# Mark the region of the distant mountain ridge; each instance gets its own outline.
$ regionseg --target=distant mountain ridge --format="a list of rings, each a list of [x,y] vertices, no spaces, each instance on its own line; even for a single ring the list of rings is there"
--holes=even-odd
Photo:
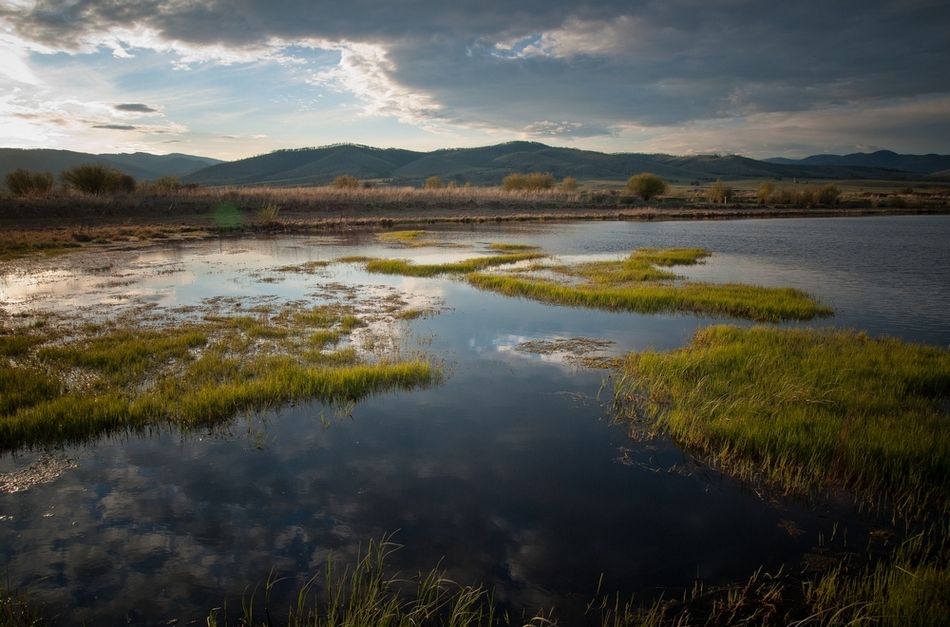
[[[177,175],[183,182],[214,186],[303,186],[326,185],[342,173],[393,185],[418,185],[433,175],[448,181],[494,186],[510,173],[549,172],[559,179],[569,175],[582,180],[624,181],[633,174],[650,171],[676,183],[703,183],[718,179],[861,180],[879,179],[912,181],[947,178],[950,171],[950,155],[902,155],[889,151],[844,155],[818,155],[799,160],[777,158],[760,160],[734,155],[708,155],[676,156],[657,154],[621,153],[610,154],[573,148],[553,147],[538,142],[517,141],[483,147],[442,149],[426,152],[351,144],[339,144],[321,147],[281,150],[231,162],[183,154],[153,155],[145,153],[96,155],[62,150],[0,148],[0,177],[19,167],[56,173],[81,163],[96,162],[110,164],[138,179],[153,180],[165,174]]]
[[[950,155],[929,154],[925,155],[914,155],[900,154],[887,150],[882,150],[871,153],[853,153],[846,155],[822,154],[796,160],[780,158],[764,159],[769,163],[788,165],[829,165],[869,167],[914,172],[922,174],[937,174],[943,171],[950,170]]]
[[[735,155],[672,156],[668,155],[627,153],[610,154],[571,148],[553,147],[535,142],[518,141],[476,148],[443,149],[427,152],[346,144],[304,149],[283,150],[242,160],[214,165],[185,176],[183,181],[208,185],[252,185],[297,186],[324,185],[343,174],[394,184],[418,185],[430,176],[438,176],[445,181],[470,182],[477,185],[497,184],[510,173],[549,172],[559,179],[569,175],[584,180],[624,180],[633,174],[649,170],[674,182],[687,183],[746,178],[831,179],[860,179],[922,180],[928,173],[919,169],[906,170],[854,163],[787,163],[770,160],[761,161]]]
[[[154,155],[147,153],[93,154],[65,150],[0,148],[0,181],[10,172],[19,168],[40,171],[48,171],[58,176],[61,171],[85,163],[101,163],[113,166],[137,179],[153,180],[165,175],[183,176],[203,168],[224,162],[217,159],[182,154]]]

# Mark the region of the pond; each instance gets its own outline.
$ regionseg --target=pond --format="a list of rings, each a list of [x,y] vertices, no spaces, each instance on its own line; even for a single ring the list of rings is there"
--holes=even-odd
[[[706,470],[668,440],[637,441],[611,419],[608,371],[584,368],[566,352],[530,352],[524,341],[578,338],[608,340],[596,355],[681,347],[696,328],[726,320],[682,315],[635,315],[554,306],[477,291],[461,280],[370,275],[358,263],[331,263],[312,272],[286,272],[282,268],[358,255],[438,262],[470,257],[497,242],[529,244],[566,261],[618,258],[640,247],[705,247],[713,253],[703,264],[675,270],[688,278],[798,287],[836,309],[835,317],[807,324],[849,327],[945,347],[950,345],[950,216],[905,216],[737,221],[478,224],[428,230],[439,246],[399,248],[367,232],[175,242],[9,264],[0,270],[0,305],[5,315],[60,314],[95,319],[157,311],[182,321],[215,298],[248,307],[261,303],[356,301],[373,317],[362,339],[396,337],[402,351],[422,351],[444,364],[445,382],[431,388],[379,395],[346,408],[302,404],[236,418],[229,426],[189,435],[161,429],[58,450],[25,452],[0,458],[5,493],[0,494],[0,552],[9,584],[24,587],[64,624],[203,622],[211,607],[239,608],[241,596],[274,573],[281,578],[271,607],[282,607],[309,578],[322,571],[331,555],[350,563],[368,542],[389,536],[402,547],[389,560],[394,569],[410,575],[440,566],[452,580],[490,587],[500,607],[531,613],[545,607],[568,624],[577,621],[594,595],[619,593],[647,600],[693,587],[746,579],[756,568],[803,567],[846,533],[857,547],[879,524],[836,503],[818,506],[779,499]],[[394,297],[428,313],[412,320],[386,318],[378,304]],[[14,483],[30,467],[40,480]]]

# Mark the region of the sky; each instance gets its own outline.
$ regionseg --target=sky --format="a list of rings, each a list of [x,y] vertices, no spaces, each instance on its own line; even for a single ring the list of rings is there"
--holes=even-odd
[[[0,147],[67,149],[95,153],[133,152],[182,153],[233,160],[282,149],[348,143],[419,150],[479,146],[521,140],[614,153],[739,154],[759,158],[892,150],[906,154],[950,153],[950,3],[945,0],[503,0],[0,0]]]

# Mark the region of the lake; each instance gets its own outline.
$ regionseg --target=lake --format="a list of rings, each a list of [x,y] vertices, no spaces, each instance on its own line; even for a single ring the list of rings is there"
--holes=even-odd
[[[747,578],[760,565],[771,571],[784,565],[799,569],[845,533],[856,547],[882,522],[854,514],[844,503],[806,504],[777,498],[704,469],[665,438],[639,443],[611,419],[608,371],[582,368],[565,352],[533,353],[524,349],[525,341],[585,337],[612,341],[600,354],[681,347],[699,326],[733,321],[682,315],[637,315],[552,306],[475,290],[461,280],[372,275],[354,263],[333,263],[312,274],[280,272],[279,267],[356,255],[442,262],[482,254],[491,242],[531,244],[566,261],[618,258],[640,247],[705,247],[714,254],[701,265],[675,270],[687,278],[798,287],[837,309],[834,317],[807,324],[847,327],[945,347],[950,345],[950,216],[883,217],[722,221],[477,224],[428,229],[439,247],[398,248],[367,232],[173,242],[101,253],[88,251],[0,266],[0,305],[7,316],[53,310],[94,320],[136,311],[166,311],[184,318],[211,299],[239,299],[242,303],[327,302],[354,291],[371,303],[393,295],[432,313],[409,322],[382,320],[365,332],[396,333],[403,350],[421,350],[445,364],[446,381],[429,389],[380,395],[342,410],[309,403],[237,418],[227,427],[188,437],[164,428],[55,451],[25,452],[0,458],[0,472],[8,478],[31,466],[48,468],[48,480],[0,495],[0,551],[9,583],[25,587],[65,624],[198,622],[226,602],[235,618],[242,594],[275,573],[281,577],[271,607],[282,608],[308,578],[322,571],[331,555],[349,564],[369,541],[389,536],[402,547],[391,557],[392,568],[410,576],[440,565],[454,581],[487,585],[501,608],[530,612],[549,607],[569,625],[598,592],[651,599],[699,584],[713,585]]]

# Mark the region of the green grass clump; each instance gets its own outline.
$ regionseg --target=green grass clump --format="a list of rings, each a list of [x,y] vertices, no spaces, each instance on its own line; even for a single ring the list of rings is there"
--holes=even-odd
[[[668,353],[646,352],[630,355],[621,367],[622,379],[615,391],[632,417],[637,411],[670,433],[674,439],[743,477],[763,476],[773,483],[793,491],[830,490],[843,487],[870,501],[886,496],[898,510],[913,514],[936,501],[946,507],[950,493],[950,423],[944,403],[950,395],[950,351],[891,339],[872,339],[861,333],[831,330],[716,327],[699,330],[686,348]]]
[[[829,314],[830,310],[810,299],[806,294],[791,288],[773,288],[735,284],[722,284],[686,283],[679,285],[644,283],[627,287],[615,287],[593,284],[574,286],[531,278],[476,273],[466,277],[474,287],[516,297],[522,297],[554,304],[650,314],[674,312],[686,312],[698,315],[738,317],[758,321],[805,320]]]
[[[23,334],[31,341],[14,343],[4,334],[0,346],[9,357],[0,361],[0,450],[84,441],[104,434],[162,424],[174,424],[185,428],[204,427],[226,421],[241,413],[278,407],[291,401],[316,400],[331,404],[346,404],[385,390],[408,389],[428,385],[441,376],[426,358],[382,359],[372,364],[364,362],[353,347],[334,348],[364,323],[348,307],[325,305],[302,310],[290,305],[282,309],[247,315],[208,315],[200,322],[159,329],[145,328],[129,323],[112,323],[106,326],[88,325],[76,328],[72,337],[65,342],[39,328]]]
[[[379,233],[376,236],[379,241],[387,243],[396,243],[408,246],[413,246],[426,245],[419,243],[421,239],[427,236],[427,231],[423,230],[404,230],[398,231]]]
[[[383,259],[377,259],[367,262],[366,267],[367,271],[374,273],[421,277],[431,277],[446,274],[464,274],[502,265],[518,263],[518,262],[542,257],[545,255],[538,253],[514,253],[510,254],[472,258],[456,262],[441,264],[425,264],[417,265],[405,260]]]
[[[512,253],[513,252],[523,252],[527,251],[538,250],[538,246],[525,244],[505,243],[492,243],[487,247],[492,251]]]
[[[523,274],[512,275],[473,273],[466,278],[478,289],[495,291],[509,296],[529,298],[554,304],[643,313],[687,312],[701,315],[737,317],[758,321],[804,320],[830,315],[833,310],[818,303],[799,290],[788,288],[776,288],[737,284],[715,284],[692,282],[675,282],[677,275],[658,266],[693,265],[710,254],[705,250],[696,248],[676,248],[666,249],[644,248],[636,251],[624,260],[590,262],[567,266],[554,266],[546,268],[567,280],[563,281]]]

